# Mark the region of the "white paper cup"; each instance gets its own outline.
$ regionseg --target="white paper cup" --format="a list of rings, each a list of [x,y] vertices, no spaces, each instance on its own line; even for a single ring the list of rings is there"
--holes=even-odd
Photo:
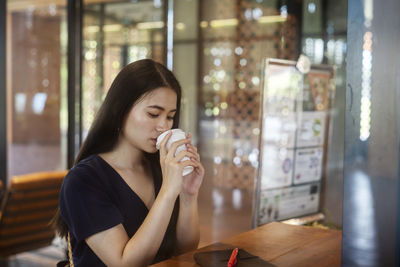
[[[187,138],[186,137],[186,135],[184,131],[180,129],[173,129],[162,133],[157,139],[156,148],[160,150],[160,144],[164,138],[168,133],[171,130],[172,134],[167,143],[167,151],[168,151],[172,143],[179,140]],[[193,166],[185,166],[183,170],[183,176],[184,176],[190,173],[194,170]],[[176,151],[175,156],[180,152],[184,150],[186,150],[186,145],[182,145],[178,147]],[[187,157],[184,157],[181,161],[187,160],[191,160]]]

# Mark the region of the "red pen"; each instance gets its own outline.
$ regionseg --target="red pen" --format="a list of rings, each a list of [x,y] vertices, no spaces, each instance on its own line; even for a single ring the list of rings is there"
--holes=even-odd
[[[234,267],[236,265],[237,261],[238,248],[234,248],[236,249],[233,249],[232,253],[228,262],[228,265],[226,266],[230,267]]]

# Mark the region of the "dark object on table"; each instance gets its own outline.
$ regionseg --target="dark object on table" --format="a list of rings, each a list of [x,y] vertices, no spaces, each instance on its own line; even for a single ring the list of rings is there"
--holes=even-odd
[[[197,264],[203,267],[227,267],[228,261],[232,253],[232,249],[228,249],[226,250],[220,250],[201,252],[194,254],[194,258]],[[242,249],[239,249],[237,256],[237,262],[235,266],[240,267],[252,266],[263,267],[276,267],[276,266],[262,259],[257,256],[253,255]]]

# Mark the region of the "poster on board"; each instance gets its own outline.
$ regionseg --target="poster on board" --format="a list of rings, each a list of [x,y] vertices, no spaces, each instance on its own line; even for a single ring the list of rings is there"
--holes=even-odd
[[[296,184],[300,184],[310,182],[318,181],[321,179],[322,171],[323,147],[316,147],[314,148],[302,148],[296,149],[295,156],[293,183]]]
[[[266,114],[262,121],[264,121],[263,128],[264,126],[262,138],[264,143],[272,144],[277,146],[290,148],[294,148],[296,136],[297,121],[296,117],[296,113],[292,112],[286,114],[280,114],[274,115],[270,114]]]
[[[262,171],[262,176],[261,187],[263,190],[267,189],[284,187],[289,185],[292,183],[293,167],[293,159],[294,153],[293,149],[288,149],[274,145],[267,144],[263,146]]]
[[[296,138],[296,147],[303,147],[322,146],[324,142],[325,134],[325,124],[326,112],[318,111],[304,111],[298,114],[298,124]]]
[[[304,185],[268,190],[263,190],[261,193],[261,199],[262,205],[260,205],[258,223],[259,225],[271,222],[272,221],[283,220],[307,214],[311,214],[317,212],[319,207],[320,189],[320,184],[318,183]]]

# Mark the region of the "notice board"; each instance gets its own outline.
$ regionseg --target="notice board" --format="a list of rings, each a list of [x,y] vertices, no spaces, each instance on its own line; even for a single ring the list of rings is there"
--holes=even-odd
[[[289,219],[319,212],[321,185],[326,170],[327,152],[329,145],[329,134],[330,120],[335,88],[335,67],[327,65],[312,65],[305,73],[296,68],[296,61],[273,59],[266,59],[263,65],[263,83],[261,95],[260,137],[259,142],[259,167],[256,179],[256,187],[253,224],[257,226],[273,221]]]

